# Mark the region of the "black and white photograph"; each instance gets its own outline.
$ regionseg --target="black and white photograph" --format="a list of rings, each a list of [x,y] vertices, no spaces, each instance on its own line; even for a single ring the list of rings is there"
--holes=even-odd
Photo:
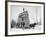
[[[34,3],[36,4],[32,3],[26,3],[14,2],[8,2],[8,13],[7,11],[8,15],[8,19],[7,17],[8,22],[7,27],[8,25],[8,35],[12,35],[25,34],[31,34],[44,33],[44,4],[38,4]]]

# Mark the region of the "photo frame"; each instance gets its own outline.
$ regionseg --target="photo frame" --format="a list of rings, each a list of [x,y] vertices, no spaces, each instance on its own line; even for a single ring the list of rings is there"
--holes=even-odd
[[[21,1],[5,1],[5,36],[18,36],[31,35],[36,35],[45,34],[45,3],[43,2],[35,2]]]

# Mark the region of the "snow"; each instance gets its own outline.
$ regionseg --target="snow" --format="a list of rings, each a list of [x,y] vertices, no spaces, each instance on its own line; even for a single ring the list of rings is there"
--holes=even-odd
[[[43,28],[40,28],[43,26],[39,25],[36,25],[33,30],[33,28],[27,29],[23,29],[17,28],[19,29],[13,28],[12,27],[11,32],[13,32],[13,34],[28,34],[28,33],[30,34],[35,33],[39,33],[43,32]]]

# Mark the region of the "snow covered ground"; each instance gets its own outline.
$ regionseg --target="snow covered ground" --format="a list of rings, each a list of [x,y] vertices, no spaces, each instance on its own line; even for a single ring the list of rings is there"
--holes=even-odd
[[[12,35],[15,34],[28,34],[29,33],[30,34],[35,33],[39,33],[43,32],[43,29],[41,25],[37,25],[36,25],[33,30],[33,28],[27,29],[23,29],[17,28],[19,29],[13,28],[11,29]]]

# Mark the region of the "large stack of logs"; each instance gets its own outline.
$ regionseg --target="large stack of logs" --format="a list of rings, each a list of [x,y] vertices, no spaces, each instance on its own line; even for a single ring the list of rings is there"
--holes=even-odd
[[[28,18],[29,14],[28,16],[28,11],[24,11],[23,9],[23,12],[19,14],[18,19],[18,25],[17,23],[18,27],[22,28],[27,27],[29,27],[30,22],[29,21],[29,16]]]

